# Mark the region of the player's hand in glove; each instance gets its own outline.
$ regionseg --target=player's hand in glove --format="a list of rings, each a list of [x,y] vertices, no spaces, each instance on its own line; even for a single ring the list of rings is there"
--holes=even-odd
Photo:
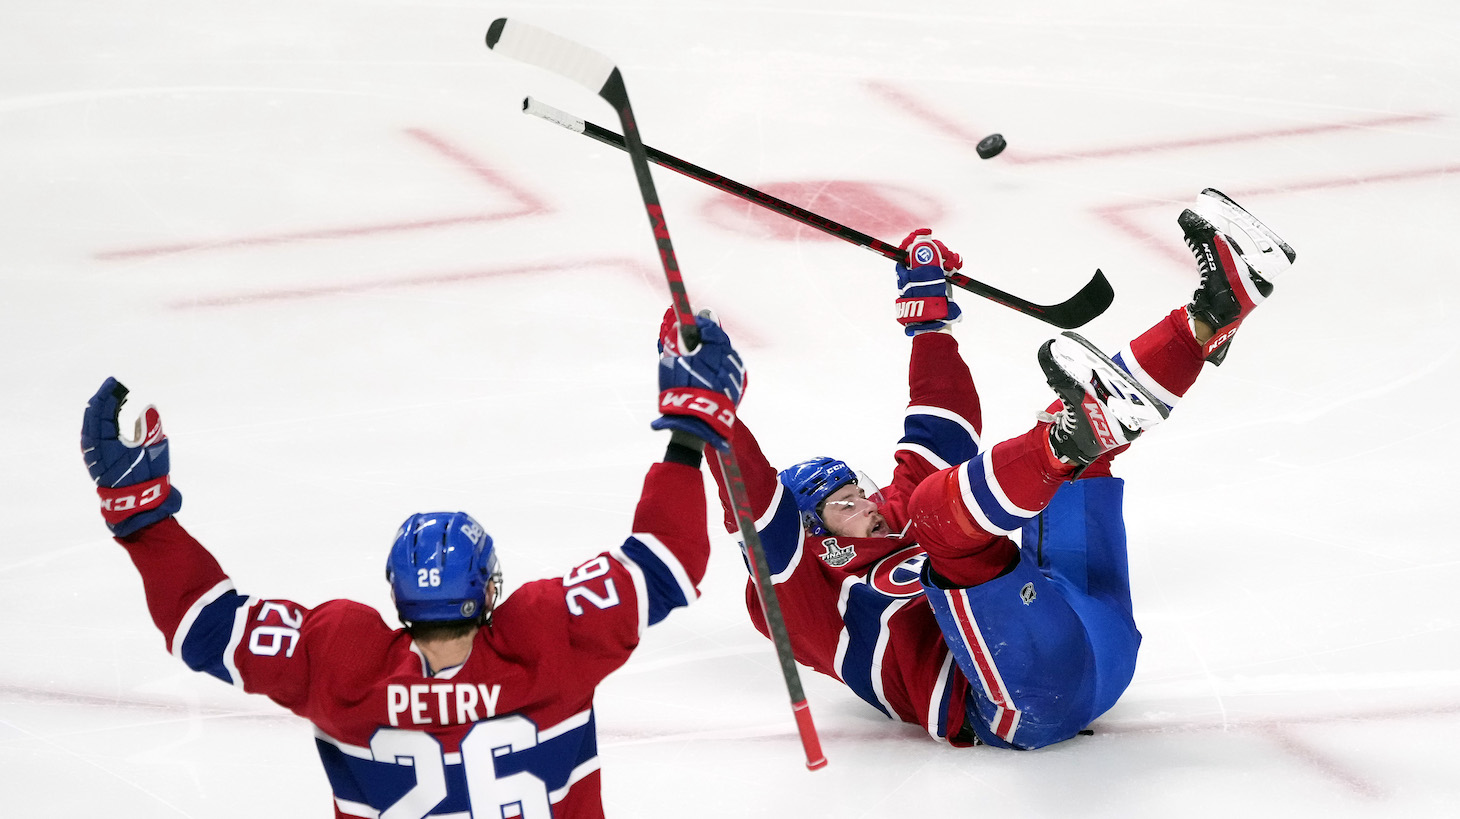
[[[950,287],[944,276],[944,272],[957,272],[961,267],[961,257],[932,236],[930,228],[921,228],[909,234],[898,247],[906,253],[906,259],[896,265],[899,293],[896,303],[896,316],[908,336],[915,336],[920,333],[939,330],[962,319],[961,308],[952,301]]]
[[[712,312],[703,309],[696,318],[699,335],[698,345],[688,352],[675,311],[672,307],[666,314],[660,329],[659,404],[660,417],[650,424],[655,429],[673,429],[696,436],[721,451],[727,451],[736,410],[745,390],[747,377],[745,366]]]
[[[170,483],[168,446],[157,409],[149,404],[137,419],[132,438],[125,439],[120,436],[119,415],[129,390],[110,376],[86,405],[81,434],[81,448],[84,460],[100,496],[102,516],[116,537],[124,537],[174,514],[181,508],[182,496]]]

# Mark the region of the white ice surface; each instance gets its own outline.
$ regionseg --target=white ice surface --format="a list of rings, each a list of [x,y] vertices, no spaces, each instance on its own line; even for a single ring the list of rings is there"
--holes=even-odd
[[[163,410],[187,523],[246,590],[311,603],[348,595],[389,611],[381,564],[393,528],[412,510],[466,507],[495,535],[511,583],[560,572],[625,535],[642,474],[665,441],[653,431],[654,335],[667,296],[627,158],[518,111],[526,94],[617,130],[613,110],[577,85],[487,51],[482,35],[495,16],[516,17],[586,43],[619,61],[647,143],[892,241],[927,223],[965,256],[967,274],[1037,301],[1060,301],[1101,267],[1117,288],[1116,304],[1081,332],[1114,348],[1187,299],[1195,279],[1174,218],[1202,186],[1221,187],[1281,231],[1300,257],[1217,370],[1210,368],[1172,419],[1125,457],[1134,595],[1146,641],[1133,687],[1088,737],[1034,753],[951,749],[877,715],[832,680],[802,673],[830,767],[806,772],[771,647],[747,625],[733,541],[720,534],[702,599],[657,628],[599,696],[605,799],[611,817],[877,817],[951,810],[955,816],[1228,816],[1433,817],[1460,815],[1460,644],[1454,458],[1457,362],[1454,234],[1460,222],[1460,6],[1443,0],[1232,2],[694,2],[245,2],[10,0],[0,32],[0,420],[9,434],[0,504],[0,814],[19,817],[328,816],[328,793],[304,721],[184,668],[163,651],[128,560],[108,539],[76,447],[82,404],[108,374]],[[781,463],[830,452],[885,478],[905,396],[906,341],[890,318],[891,270],[883,260],[663,171],[655,175],[692,300],[720,311],[753,371],[743,412]],[[969,294],[957,335],[983,389],[990,441],[1022,431],[1048,397],[1033,356],[1051,328]],[[1011,143],[1003,157],[980,161],[972,145],[995,130]]]

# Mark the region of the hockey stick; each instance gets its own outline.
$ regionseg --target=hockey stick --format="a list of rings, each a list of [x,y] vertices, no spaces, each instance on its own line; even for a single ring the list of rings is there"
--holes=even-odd
[[[646,145],[644,149],[649,160],[661,166],[851,243],[867,248],[893,261],[903,261],[906,253],[897,246],[877,239],[822,216]],[[1040,305],[999,290],[960,273],[945,273],[949,282],[963,289],[1063,329],[1071,329],[1082,326],[1103,313],[1113,301],[1113,289],[1104,274],[1098,268],[1091,280],[1072,297],[1058,304]],[[619,149],[627,150],[623,136],[528,97],[524,99],[523,108],[525,112]]]
[[[697,329],[647,159],[620,71],[609,58],[580,44],[538,28],[502,17],[492,22],[486,36],[486,46],[509,57],[543,68],[587,87],[609,103],[618,114],[624,132],[625,148],[632,162],[685,341],[691,349],[699,343]],[[747,489],[733,449],[720,455],[722,473],[742,536],[752,560],[759,599],[780,664],[809,770],[816,770],[827,765],[806,700],[762,544],[754,525],[754,514]]]

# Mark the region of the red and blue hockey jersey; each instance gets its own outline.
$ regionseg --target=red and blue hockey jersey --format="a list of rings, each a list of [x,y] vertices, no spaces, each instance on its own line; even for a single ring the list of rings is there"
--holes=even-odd
[[[757,519],[754,526],[759,533],[797,662],[842,681],[861,698],[891,718],[923,726],[933,737],[962,745],[970,742],[955,738],[963,724],[968,681],[956,665],[919,580],[925,553],[913,540],[903,536],[856,538],[809,534],[802,525],[797,506],[741,417],[734,431],[733,446]],[[982,425],[980,402],[969,371],[951,334],[926,332],[913,338],[909,374],[909,400],[890,485],[882,489],[881,511],[893,532],[908,533],[907,501],[918,484],[932,473],[971,459],[980,452]],[[746,587],[746,604],[757,629],[768,634],[752,576]],[[727,531],[738,532],[717,461],[713,470],[719,484]]]
[[[593,702],[598,683],[627,660],[646,628],[697,597],[709,553],[703,481],[696,469],[664,462],[650,468],[629,537],[618,548],[599,554],[557,578],[528,582],[496,606],[491,625],[479,630],[466,663],[432,675],[407,631],[389,627],[372,607],[342,599],[309,608],[287,600],[247,596],[238,592],[212,555],[170,517],[121,540],[143,578],[149,610],[170,651],[189,666],[251,693],[262,694],[314,724],[317,747],[334,794],[336,817],[506,816],[575,818],[603,816]]]

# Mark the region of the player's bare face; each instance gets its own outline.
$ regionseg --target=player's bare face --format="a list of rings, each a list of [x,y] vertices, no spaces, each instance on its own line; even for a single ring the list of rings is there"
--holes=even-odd
[[[873,501],[867,498],[865,491],[855,484],[847,484],[831,494],[823,504],[821,516],[828,532],[840,537],[867,537],[886,536],[889,532],[888,524]]]

